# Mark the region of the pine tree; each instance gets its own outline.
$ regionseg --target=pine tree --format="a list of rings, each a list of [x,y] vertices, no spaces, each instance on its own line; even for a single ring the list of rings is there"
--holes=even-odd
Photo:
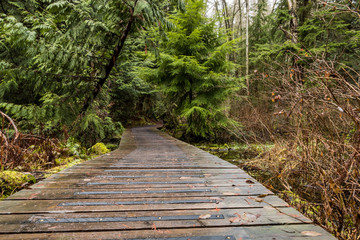
[[[186,12],[178,12],[170,17],[170,21],[175,25],[174,29],[167,32],[167,38],[161,42],[161,54],[157,69],[152,76],[160,87],[167,99],[171,109],[177,117],[184,118],[188,134],[193,136],[205,138],[214,135],[215,130],[219,130],[227,125],[227,119],[224,114],[223,102],[230,94],[236,90],[236,82],[231,75],[235,65],[227,60],[227,54],[234,50],[234,41],[230,42],[226,42],[226,35],[223,36],[218,33],[214,21],[210,21],[205,16],[205,3],[200,0],[190,0],[185,2]]]

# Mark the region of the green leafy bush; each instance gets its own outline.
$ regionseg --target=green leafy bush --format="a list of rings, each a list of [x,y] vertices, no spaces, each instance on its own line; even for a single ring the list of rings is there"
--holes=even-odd
[[[89,152],[94,154],[99,155],[105,154],[111,151],[106,147],[107,146],[103,143],[97,143],[89,149]]]

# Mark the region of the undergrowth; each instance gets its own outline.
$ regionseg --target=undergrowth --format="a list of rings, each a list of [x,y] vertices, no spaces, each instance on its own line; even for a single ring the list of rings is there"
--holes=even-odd
[[[2,127],[0,130],[0,164],[1,168],[0,173],[0,200],[36,182],[64,169],[106,153],[117,148],[117,144],[111,144],[97,143],[88,149],[81,146],[80,142],[75,139],[70,137],[66,141],[28,134],[22,134],[17,128],[13,120],[7,115],[0,111],[2,118]]]
[[[243,97],[234,106],[230,114],[238,121],[242,123],[242,128],[238,129],[236,133],[240,141],[246,144],[254,143],[261,144],[270,141],[275,145],[258,155],[241,163],[243,168],[249,171],[261,172],[257,178],[266,186],[278,194],[315,222],[334,234],[338,238],[356,240],[360,239],[360,98],[360,84],[353,79],[359,79],[360,74],[351,69],[333,67],[338,63],[327,61],[321,61],[314,57],[314,62],[305,69],[278,63],[282,68],[291,70],[289,74],[298,74],[297,79],[291,78],[288,73],[271,72],[271,68],[267,69],[272,75],[262,90],[254,91],[253,97]],[[262,79],[259,74],[259,79],[253,78],[253,85],[259,84]]]

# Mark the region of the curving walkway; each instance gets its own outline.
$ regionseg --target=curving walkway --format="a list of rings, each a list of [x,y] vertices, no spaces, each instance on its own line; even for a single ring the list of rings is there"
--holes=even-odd
[[[175,139],[151,127],[139,127],[125,132],[119,149],[110,153],[65,170],[49,178],[15,194],[0,203],[0,239],[122,239],[201,240],[289,239],[319,239],[330,240],[335,238],[321,228],[312,224],[309,220],[237,167],[210,154],[181,141]]]

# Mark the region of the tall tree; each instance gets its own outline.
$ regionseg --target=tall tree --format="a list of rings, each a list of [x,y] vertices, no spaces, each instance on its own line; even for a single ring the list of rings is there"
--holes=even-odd
[[[245,0],[246,6],[246,41],[246,64],[246,70],[245,74],[247,87],[247,94],[249,97],[250,93],[250,89],[249,91],[250,86],[249,79],[249,0]]]
[[[167,32],[167,39],[163,40],[161,45],[162,53],[159,62],[159,66],[152,76],[161,87],[176,115],[186,119],[187,129],[188,134],[199,137],[208,137],[213,135],[215,129],[219,129],[225,126],[227,121],[222,108],[222,103],[232,92],[236,90],[236,81],[231,76],[234,65],[227,60],[227,53],[234,51],[234,42],[226,42],[226,36],[220,36],[216,29],[215,21],[209,21],[205,16],[205,3],[201,0],[188,0],[186,3],[186,12],[178,12],[169,19],[175,25],[175,29]]]

